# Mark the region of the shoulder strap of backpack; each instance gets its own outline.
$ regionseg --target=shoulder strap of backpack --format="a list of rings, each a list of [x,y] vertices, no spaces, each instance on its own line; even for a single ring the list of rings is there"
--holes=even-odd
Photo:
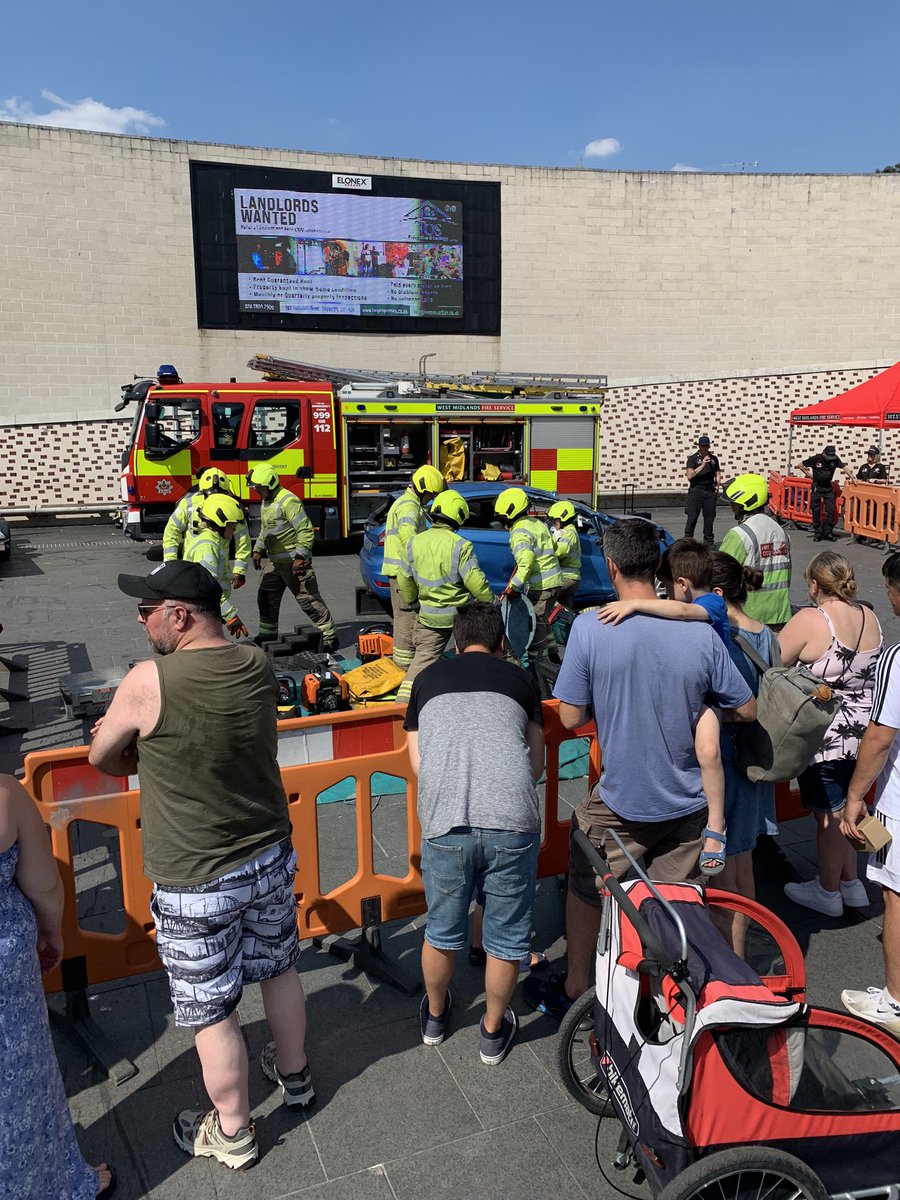
[[[750,642],[739,633],[734,632],[733,636],[734,640],[740,647],[761,675],[770,669],[770,665],[780,665],[780,661],[778,664],[767,664]]]

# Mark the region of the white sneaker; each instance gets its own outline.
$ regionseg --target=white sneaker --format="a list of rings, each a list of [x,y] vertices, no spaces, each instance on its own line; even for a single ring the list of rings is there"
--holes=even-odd
[[[857,878],[849,882],[841,881],[840,886],[840,894],[843,905],[848,907],[857,908],[869,907],[871,903],[865,887],[861,880]]]
[[[828,892],[822,886],[818,877],[802,883],[787,883],[784,887],[784,894],[794,902],[833,917],[841,917],[843,913],[843,900],[840,892]]]
[[[881,1026],[893,1034],[900,1036],[900,1007],[888,1000],[885,989],[871,987],[864,991],[843,990],[841,994],[841,1000],[846,1009],[854,1015]]]

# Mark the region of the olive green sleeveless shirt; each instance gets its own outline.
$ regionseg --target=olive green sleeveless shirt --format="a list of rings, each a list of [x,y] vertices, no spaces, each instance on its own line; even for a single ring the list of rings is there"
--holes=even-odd
[[[144,872],[159,885],[186,887],[202,884],[242,865],[290,835],[291,828],[285,795],[276,759],[276,680],[270,664],[258,647],[234,644],[219,648],[177,651],[156,659],[161,695],[160,717],[152,732],[138,740]]]

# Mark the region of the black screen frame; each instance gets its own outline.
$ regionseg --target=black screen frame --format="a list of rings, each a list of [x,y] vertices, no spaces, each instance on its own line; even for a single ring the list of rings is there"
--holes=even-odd
[[[458,318],[264,313],[241,312],[238,295],[238,247],[235,230],[233,191],[237,187],[343,194],[360,194],[332,186],[332,172],[190,160],[190,177],[198,327],[204,329],[266,331],[383,333],[387,334],[499,336],[501,324],[501,215],[500,183],[445,179],[421,179],[404,176],[371,175],[372,187],[365,195],[408,196],[424,200],[455,200],[463,205],[463,316]]]

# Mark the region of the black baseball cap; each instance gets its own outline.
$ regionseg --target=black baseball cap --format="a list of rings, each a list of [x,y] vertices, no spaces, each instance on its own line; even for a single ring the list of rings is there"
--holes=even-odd
[[[118,587],[124,594],[143,600],[174,600],[202,602],[213,606],[221,600],[222,590],[219,584],[205,567],[197,563],[181,561],[174,561],[158,565],[147,577],[124,574],[118,575]]]
[[[711,443],[709,437],[705,435],[698,438],[697,445],[704,446],[709,446]]]
[[[831,444],[825,446],[823,451],[823,455],[829,457],[837,457],[836,447]]]
[[[867,455],[876,455],[880,454],[880,450],[875,446],[871,446],[867,451]]]

